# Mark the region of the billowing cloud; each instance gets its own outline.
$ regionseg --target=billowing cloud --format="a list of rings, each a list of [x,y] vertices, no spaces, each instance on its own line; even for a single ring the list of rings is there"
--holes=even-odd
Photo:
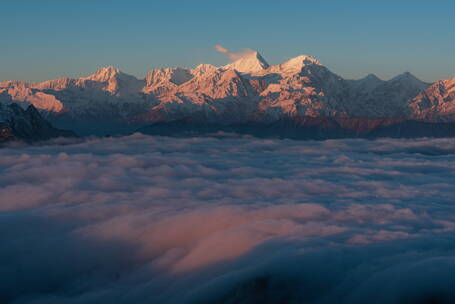
[[[178,139],[137,135],[127,137],[96,139],[38,146],[13,146],[0,149],[0,217],[1,303],[287,303],[453,303],[455,298],[452,285],[455,279],[455,208],[453,204],[455,177],[455,143],[452,139],[390,140],[349,140],[303,141],[259,139],[238,137]]]
[[[255,51],[248,49],[238,53],[232,52],[220,45],[215,45],[215,50],[217,50],[219,52],[224,54],[233,62],[251,54],[251,53]]]

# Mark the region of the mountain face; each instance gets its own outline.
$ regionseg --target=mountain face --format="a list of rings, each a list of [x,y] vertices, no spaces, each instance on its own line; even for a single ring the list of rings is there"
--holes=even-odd
[[[27,142],[31,142],[45,140],[57,137],[77,137],[73,132],[54,128],[49,122],[42,117],[33,105],[28,106],[26,110],[14,103],[7,105],[0,104],[0,143],[15,140],[22,140]]]
[[[241,73],[253,73],[263,71],[269,68],[269,64],[265,60],[258,52],[249,52],[244,56],[234,62],[223,67],[223,69],[228,70],[235,70]]]
[[[85,134],[110,134],[134,129],[151,123],[177,121],[190,118],[192,122],[226,124],[264,123],[268,124],[279,121],[300,119],[304,117],[342,119],[370,119],[372,123],[378,119],[393,119],[437,121],[451,121],[455,119],[455,79],[440,81],[431,85],[421,81],[408,72],[386,81],[371,74],[361,80],[346,80],[332,72],[313,56],[301,55],[277,65],[269,65],[259,53],[251,51],[244,54],[236,61],[221,67],[206,64],[202,64],[193,69],[181,68],[167,68],[151,70],[144,79],[138,79],[113,67],[102,68],[90,76],[75,79],[64,78],[35,83],[12,81],[0,83],[0,103],[7,104],[15,102],[23,106],[34,105],[49,120],[59,126],[70,127],[78,131],[83,128]]]
[[[259,107],[259,111],[270,120],[275,120],[287,116],[309,116],[313,117],[326,116],[349,116],[349,87],[346,81],[323,66],[315,59],[305,56],[300,56],[280,65],[271,67],[267,70],[256,74],[254,79],[263,80],[267,83],[266,87],[261,93],[261,101]]]
[[[408,72],[386,81],[381,80],[374,75],[370,74],[366,78],[350,82],[352,94],[351,98],[358,107],[352,108],[356,111],[352,115],[358,117],[408,117],[411,111],[409,107],[408,102],[430,85],[418,79]]]
[[[430,86],[410,101],[410,106],[413,116],[421,120],[440,121],[451,121],[455,120],[455,78],[450,78],[452,79],[438,81]]]

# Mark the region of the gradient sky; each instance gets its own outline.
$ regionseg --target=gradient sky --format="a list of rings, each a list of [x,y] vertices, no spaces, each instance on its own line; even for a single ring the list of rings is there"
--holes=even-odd
[[[113,0],[79,1],[47,0],[23,0],[19,1],[2,1],[0,13],[0,80],[19,80],[38,81],[66,76],[73,77],[86,76],[102,66],[113,65],[129,73],[143,78],[149,69],[172,66],[192,67],[200,63],[224,64],[228,61],[225,56],[214,51],[214,44],[220,44],[234,51],[250,48],[258,50],[272,65],[301,54],[313,55],[333,71],[346,78],[360,78],[371,72],[386,80],[407,70],[424,80],[431,81],[455,76],[455,17],[455,1],[434,1],[404,0],[360,1],[356,0],[330,1],[283,0],[279,1],[234,0],[224,1],[205,0],[197,1]]]

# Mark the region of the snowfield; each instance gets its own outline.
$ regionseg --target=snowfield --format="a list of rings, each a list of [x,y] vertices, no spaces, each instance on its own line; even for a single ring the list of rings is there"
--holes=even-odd
[[[12,145],[0,150],[0,278],[0,303],[347,303],[453,303],[455,299],[455,143],[453,139],[384,140],[370,141],[362,139],[315,141],[266,140],[245,137],[181,139],[134,134],[128,137],[79,140],[58,140],[39,146]]]

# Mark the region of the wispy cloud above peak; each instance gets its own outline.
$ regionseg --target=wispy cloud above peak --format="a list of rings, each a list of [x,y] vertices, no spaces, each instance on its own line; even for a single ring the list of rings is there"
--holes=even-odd
[[[224,54],[233,62],[255,53],[255,51],[250,49],[246,49],[241,52],[236,53],[229,50],[221,45],[217,44],[214,48],[219,52]]]

